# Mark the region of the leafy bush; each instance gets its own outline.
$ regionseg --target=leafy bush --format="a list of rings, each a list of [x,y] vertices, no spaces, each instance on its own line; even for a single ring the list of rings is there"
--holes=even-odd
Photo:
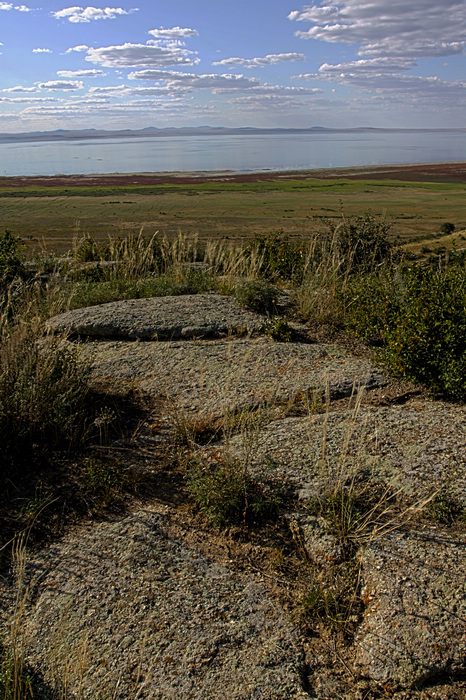
[[[246,253],[255,257],[259,262],[257,273],[264,278],[274,281],[279,279],[300,282],[303,277],[305,254],[305,247],[301,244],[293,244],[284,236],[282,231],[279,231],[266,237],[257,237],[247,248]]]
[[[278,298],[278,292],[277,288],[265,280],[260,280],[247,281],[238,285],[235,291],[235,297],[240,305],[261,313],[273,313],[276,309]]]
[[[450,222],[445,222],[441,224],[440,229],[442,235],[449,235],[455,231],[455,224],[454,224]]]
[[[20,240],[13,235],[9,230],[5,229],[4,233],[0,238],[0,287],[4,288],[16,277],[23,277],[25,272],[23,262],[19,253],[19,246]]]
[[[329,231],[333,246],[337,249],[341,262],[342,268],[351,272],[374,270],[379,265],[389,260],[393,251],[393,246],[387,237],[392,225],[384,219],[378,219],[370,212],[366,212],[358,217],[343,217],[337,222],[328,219],[324,220]]]
[[[396,315],[399,311],[404,284],[403,275],[401,269],[390,266],[373,273],[359,273],[348,277],[338,294],[344,310],[344,320],[345,326],[363,340],[375,345],[385,344],[386,338],[386,333],[393,323]]]
[[[464,399],[466,395],[466,273],[465,269],[435,270],[427,268],[413,268],[407,277],[405,294],[399,309],[385,334],[387,347],[385,357],[390,368],[407,377],[421,382],[437,391],[445,391],[452,396]]]
[[[101,252],[97,243],[92,236],[87,235],[77,243],[74,255],[75,259],[80,262],[89,262],[101,260]]]
[[[284,318],[276,317],[269,320],[266,324],[264,330],[265,334],[277,342],[291,342],[294,336],[294,330]]]
[[[461,399],[466,398],[466,348],[464,340],[466,336],[466,270],[460,266],[447,269],[417,266],[406,270],[390,268],[376,273],[361,274],[348,280],[344,295],[344,303],[346,311],[346,326],[364,340],[385,346],[380,356],[391,370],[404,377],[420,382],[436,391],[445,392],[454,397]]]

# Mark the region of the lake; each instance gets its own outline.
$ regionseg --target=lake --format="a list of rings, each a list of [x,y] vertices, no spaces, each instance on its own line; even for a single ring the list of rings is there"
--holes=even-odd
[[[81,140],[0,143],[0,174],[7,176],[63,175],[105,173],[213,171],[254,172],[395,164],[466,161],[466,130],[436,131],[359,131],[254,134],[242,135],[209,135],[113,138]]]

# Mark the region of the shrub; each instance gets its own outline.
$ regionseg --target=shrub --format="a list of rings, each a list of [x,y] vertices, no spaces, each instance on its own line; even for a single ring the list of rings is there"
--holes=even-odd
[[[7,228],[4,233],[0,238],[0,286],[3,290],[15,277],[23,277],[25,273],[24,265],[19,253],[19,246],[20,240],[13,235]]]
[[[330,234],[333,246],[337,248],[343,269],[351,271],[366,271],[373,270],[378,266],[391,258],[393,247],[387,236],[393,225],[383,219],[378,219],[369,212],[365,212],[362,216],[348,217],[343,216],[336,224],[333,220],[324,219]]]
[[[304,245],[298,244],[292,244],[281,230],[266,237],[257,237],[248,247],[246,251],[250,256],[254,256],[259,261],[258,274],[263,277],[272,281],[280,279],[298,282],[302,280],[304,267],[305,255]]]
[[[266,324],[264,330],[265,334],[277,342],[291,342],[295,334],[293,329],[286,320],[280,317],[276,317],[269,320]]]
[[[391,370],[408,379],[418,381],[437,392],[445,392],[454,397],[462,399],[466,396],[466,350],[464,340],[466,336],[466,270],[460,266],[447,268],[417,266],[407,270],[388,268],[377,273],[360,274],[348,280],[344,292],[345,323],[347,328],[366,341],[384,346],[380,357]]]
[[[389,367],[405,377],[419,381],[436,391],[443,391],[457,398],[464,399],[466,395],[466,347],[464,342],[466,335],[466,273],[465,269],[435,270],[417,267],[411,270],[406,279],[406,287],[400,307],[385,333],[386,348],[385,359]]]
[[[445,222],[441,224],[440,229],[442,235],[449,235],[455,231],[455,224],[454,224],[450,222]]]
[[[87,235],[77,243],[76,248],[74,254],[75,259],[80,262],[88,262],[97,261],[101,259],[101,253],[97,244],[93,237]]]
[[[278,292],[277,288],[265,280],[255,280],[244,282],[238,285],[235,291],[235,297],[240,305],[261,313],[273,313],[276,309],[278,298]]]
[[[192,460],[189,466],[187,477],[187,486],[199,509],[212,523],[221,526],[227,523],[245,524],[277,515],[282,499],[279,488],[275,485],[269,486],[264,485],[252,478],[245,467],[236,459],[222,458],[214,463],[208,463],[201,460]]]
[[[399,310],[404,286],[404,281],[402,270],[390,266],[373,273],[360,273],[350,276],[341,287],[338,294],[344,310],[344,323],[347,328],[364,341],[377,345],[385,343],[387,331],[394,322],[395,317]]]
[[[57,338],[48,337],[39,342],[41,327],[21,325],[10,330],[4,329],[0,351],[0,435],[3,459],[14,457],[19,458],[61,448],[70,448],[78,442],[88,427],[90,390],[88,382],[89,370],[79,359],[79,351],[63,347]]]

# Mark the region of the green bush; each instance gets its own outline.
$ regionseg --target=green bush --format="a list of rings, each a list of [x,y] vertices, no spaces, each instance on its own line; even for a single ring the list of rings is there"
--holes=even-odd
[[[380,357],[392,371],[406,378],[417,381],[438,392],[443,392],[460,399],[466,398],[466,270],[462,267],[440,268],[416,266],[406,270],[390,268],[376,273],[361,274],[348,279],[344,294],[345,317],[346,327],[364,340],[384,346]]]
[[[250,244],[246,250],[246,254],[252,255],[261,262],[257,271],[260,276],[272,281],[279,280],[289,280],[294,282],[298,282],[302,281],[304,269],[305,253],[305,247],[301,244],[292,244],[281,230],[266,237],[258,237]]]
[[[382,264],[390,260],[393,252],[393,246],[388,237],[392,224],[382,218],[378,219],[370,211],[356,217],[343,217],[336,222],[332,220],[324,219],[332,239],[332,245],[337,251],[341,261],[342,269],[350,272],[367,271],[373,270]]]
[[[391,266],[372,273],[360,273],[350,276],[340,290],[338,296],[344,309],[344,322],[346,327],[361,339],[375,345],[385,344],[387,330],[393,325],[395,317],[399,310],[403,292],[404,282],[402,271]]]
[[[4,233],[0,238],[0,287],[4,288],[16,277],[23,277],[25,273],[23,262],[19,252],[19,248],[20,240],[12,234],[9,230],[5,229]]]
[[[399,309],[385,334],[387,347],[385,356],[388,366],[404,376],[419,381],[437,391],[445,391],[452,396],[463,399],[466,397],[466,275],[465,269],[434,270],[427,268],[413,268],[407,277],[405,294]]]
[[[187,476],[187,486],[199,509],[212,523],[220,526],[227,523],[244,524],[254,521],[276,516],[282,501],[282,496],[278,487],[274,485],[267,487],[252,478],[242,464],[236,460],[224,459],[211,465],[200,460],[194,460],[190,463]]]
[[[276,311],[276,307],[278,300],[278,292],[277,288],[265,280],[260,280],[247,281],[238,285],[235,291],[235,297],[240,305],[261,313],[272,313]]]
[[[277,342],[291,342],[295,334],[294,330],[286,320],[280,317],[274,317],[267,322],[264,329],[265,334]]]
[[[76,247],[74,255],[75,259],[80,262],[88,262],[99,261],[101,258],[101,253],[98,245],[94,238],[88,235],[87,235],[80,241],[79,241]]]
[[[442,235],[449,235],[455,231],[455,224],[454,224],[450,222],[445,222],[441,224],[440,229]]]

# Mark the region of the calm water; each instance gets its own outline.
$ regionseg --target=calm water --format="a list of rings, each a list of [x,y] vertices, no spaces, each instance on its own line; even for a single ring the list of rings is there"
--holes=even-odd
[[[73,174],[190,171],[219,171],[254,172],[270,170],[295,170],[322,168],[390,164],[466,161],[466,131],[436,132],[361,132],[212,136],[152,137],[70,141],[57,143],[49,141],[6,144],[0,142],[0,174],[7,176]]]

